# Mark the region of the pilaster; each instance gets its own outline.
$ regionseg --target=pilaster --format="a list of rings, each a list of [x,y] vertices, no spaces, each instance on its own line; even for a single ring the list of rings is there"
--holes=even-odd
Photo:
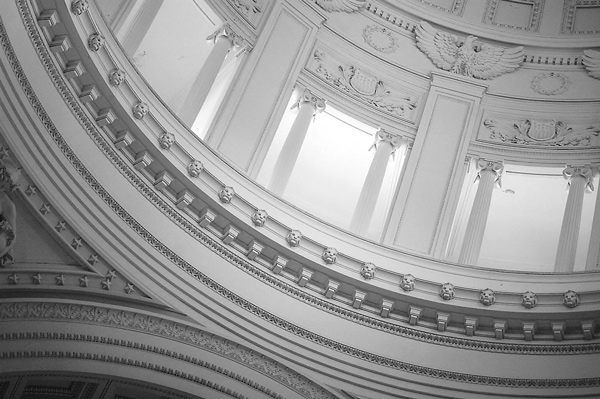
[[[439,71],[433,71],[430,90],[411,154],[407,163],[405,177],[399,185],[390,220],[383,243],[437,257],[443,256],[463,179],[465,166],[464,161],[474,127],[477,113],[487,85],[477,80]]]

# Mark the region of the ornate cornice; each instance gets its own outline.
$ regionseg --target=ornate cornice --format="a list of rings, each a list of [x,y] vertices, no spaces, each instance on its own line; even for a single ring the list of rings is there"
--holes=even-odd
[[[402,326],[362,314],[334,304],[309,294],[268,274],[237,255],[217,241],[212,239],[199,228],[191,223],[176,210],[168,204],[129,167],[106,141],[81,109],[79,104],[65,84],[63,78],[56,69],[42,41],[34,41],[39,52],[56,86],[73,112],[90,136],[124,176],[162,212],[169,217],[186,232],[235,266],[273,287],[299,300],[335,315],[357,322],[366,326],[410,338],[432,343],[479,350],[518,353],[541,354],[572,353],[586,353],[600,351],[599,345],[527,345],[477,341],[424,332]],[[11,48],[6,35],[1,34],[3,47],[24,90],[39,116],[62,152],[84,179],[109,206],[124,221],[160,253],[194,278],[244,309],[252,309],[255,307],[200,272],[155,238],[127,213],[94,178],[91,174],[77,158],[48,117],[28,82]],[[257,309],[254,314],[279,326],[288,323],[261,309]],[[33,40],[38,32],[30,15],[22,9],[24,19]],[[297,332],[299,327],[289,324],[290,331]],[[340,344],[332,342],[332,347],[336,348]],[[316,342],[323,342],[320,338]]]

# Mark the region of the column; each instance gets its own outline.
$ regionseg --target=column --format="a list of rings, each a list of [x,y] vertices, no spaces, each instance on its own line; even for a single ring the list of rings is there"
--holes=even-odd
[[[568,195],[559,240],[554,271],[557,272],[572,272],[574,267],[576,252],[581,220],[583,201],[583,197],[586,187],[591,188],[592,177],[591,168],[587,167],[574,167],[570,166],[563,170],[563,176],[569,182],[568,189]]]
[[[117,35],[126,54],[133,56],[138,49],[141,43],[149,30],[157,15],[162,5],[164,0],[145,0],[136,13],[128,29],[123,29],[123,37],[119,34]],[[132,8],[127,7],[123,10],[130,12]]]
[[[476,180],[479,183],[468,222],[458,262],[462,264],[466,264],[473,265],[477,264],[488,216],[494,186],[500,184],[500,176],[503,169],[502,163],[498,162],[479,159],[477,163],[478,173]]]
[[[214,33],[207,38],[206,40],[215,44],[205,62],[191,86],[180,110],[177,112],[178,116],[186,126],[191,127],[199,113],[221,68],[226,57],[232,47],[240,47],[242,43],[242,39],[232,31],[227,23]]]
[[[365,180],[351,221],[350,230],[360,235],[364,235],[368,230],[386,171],[390,155],[399,147],[402,139],[400,136],[389,133],[380,128],[376,134],[375,145],[376,151]]]
[[[305,89],[297,101],[292,108],[298,108],[298,113],[291,128],[274,167],[274,171],[269,184],[269,189],[276,194],[282,196],[288,183],[296,162],[310,124],[316,114],[322,112],[325,108],[325,102],[320,98],[312,94],[310,90]]]
[[[595,207],[590,238],[590,242],[588,250],[588,254],[586,264],[586,270],[596,270],[600,269],[600,195],[597,194]],[[595,170],[596,175],[600,175],[600,165],[595,167],[596,171]]]

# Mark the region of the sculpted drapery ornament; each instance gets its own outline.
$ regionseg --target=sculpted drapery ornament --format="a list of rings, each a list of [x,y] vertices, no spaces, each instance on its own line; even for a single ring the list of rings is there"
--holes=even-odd
[[[477,37],[469,35],[464,40],[454,35],[436,29],[426,22],[422,21],[416,29],[416,35],[417,47],[431,59],[435,65],[442,69],[461,75],[486,80],[516,70],[520,65],[523,59],[523,47],[506,48],[487,44],[475,45]]]
[[[315,0],[316,4],[320,7],[326,11],[331,12],[353,12],[357,11],[366,4],[366,0]]]
[[[597,79],[600,79],[600,51],[590,50],[584,50],[582,59],[587,71],[588,71],[589,75]]]

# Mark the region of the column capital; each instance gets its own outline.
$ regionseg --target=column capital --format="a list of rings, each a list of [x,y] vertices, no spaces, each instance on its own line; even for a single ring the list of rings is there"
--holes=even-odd
[[[313,94],[309,89],[305,88],[299,96],[296,102],[292,105],[291,109],[297,108],[305,104],[311,104],[316,114],[324,111],[326,107],[326,103],[325,100]]]
[[[490,171],[495,174],[494,181],[496,183],[496,187],[501,188],[501,177],[504,167],[503,162],[499,161],[483,159],[484,158],[479,158],[476,163],[477,173],[476,180],[475,178],[475,183],[479,182],[481,178],[481,172],[486,171]]]
[[[226,22],[221,26],[214,32],[205,39],[209,42],[216,43],[221,37],[227,39],[232,47],[240,47],[244,44],[245,40],[241,36],[234,32],[228,22]]]
[[[572,179],[578,176],[582,177],[586,182],[585,186],[587,192],[591,192],[594,190],[593,183],[593,173],[592,168],[588,165],[579,166],[575,166],[567,165],[565,169],[562,172],[563,176],[568,182],[568,188],[570,187]]]
[[[382,128],[379,128],[374,137],[374,142],[373,147],[377,148],[378,145],[383,142],[388,144],[392,146],[393,150],[399,148],[403,140],[403,136],[397,134],[391,133],[387,131]]]

